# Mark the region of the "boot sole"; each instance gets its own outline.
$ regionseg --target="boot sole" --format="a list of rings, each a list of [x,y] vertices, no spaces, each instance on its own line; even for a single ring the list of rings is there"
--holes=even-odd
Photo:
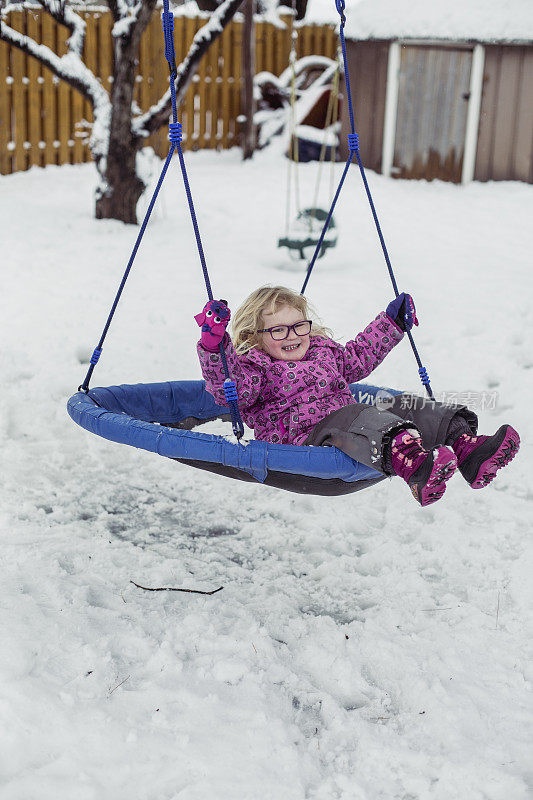
[[[432,465],[427,464],[428,459],[422,466],[423,473],[414,480],[410,481],[409,484],[414,497],[423,508],[441,499],[446,489],[446,483],[453,475],[457,468],[457,458],[451,451],[446,448],[442,447],[433,451],[434,456]],[[424,476],[424,472],[429,473]]]
[[[475,470],[475,474],[472,477],[472,460],[469,468],[468,461],[476,452],[472,453],[459,468],[461,472],[465,470],[467,474],[466,479],[474,489],[484,488],[494,479],[499,469],[507,466],[517,453],[520,446],[520,437],[516,430],[508,425],[503,425],[496,433],[491,444],[492,449],[496,444],[497,449],[484,460]],[[488,448],[487,441],[479,449]],[[479,453],[478,458],[483,457],[484,453]]]

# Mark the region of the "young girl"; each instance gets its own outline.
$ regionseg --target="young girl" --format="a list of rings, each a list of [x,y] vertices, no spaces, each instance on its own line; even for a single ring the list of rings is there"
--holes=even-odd
[[[410,295],[402,293],[359,334],[344,346],[334,341],[329,330],[311,319],[309,307],[304,297],[284,287],[262,287],[251,294],[235,313],[232,340],[225,331],[231,314],[225,301],[210,301],[195,319],[202,329],[198,353],[207,389],[221,406],[226,404],[223,391],[224,373],[218,347],[222,341],[231,374],[237,385],[240,409],[247,424],[254,429],[256,439],[277,443],[338,447],[354,459],[387,475],[398,475],[407,482],[416,500],[424,507],[443,497],[447,482],[457,468],[472,488],[483,488],[494,478],[498,469],[508,464],[519,449],[519,435],[510,425],[504,425],[492,436],[477,436],[477,416],[465,406],[440,403],[405,394],[394,397],[384,410],[356,402],[348,385],[367,377],[403,337],[405,331],[418,324],[414,304]]]

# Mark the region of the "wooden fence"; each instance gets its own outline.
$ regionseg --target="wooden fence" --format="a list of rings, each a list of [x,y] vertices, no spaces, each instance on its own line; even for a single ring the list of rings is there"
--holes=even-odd
[[[58,79],[35,59],[0,41],[0,175],[39,166],[83,163],[92,159],[83,134],[92,120],[91,106],[80,94]],[[233,20],[205,55],[179,110],[179,118],[183,126],[183,149],[228,148],[239,143],[239,126],[237,120],[241,112],[241,49],[242,23]],[[168,70],[164,55],[160,15],[156,12],[142,38],[135,98],[143,112],[158,101],[168,87]],[[110,88],[113,70],[112,21],[110,13],[105,11],[80,11],[87,25],[84,60],[106,88]],[[278,75],[288,66],[290,43],[290,27],[281,28],[262,21],[256,24],[256,73],[265,70]],[[7,22],[11,27],[46,45],[60,55],[66,52],[67,30],[39,9],[10,13]],[[314,54],[336,57],[337,35],[332,27],[311,25],[298,28],[298,57]],[[177,63],[183,59],[195,34],[205,22],[205,18],[177,17],[175,21],[175,46]],[[162,157],[168,149],[167,131],[165,127],[146,142]]]

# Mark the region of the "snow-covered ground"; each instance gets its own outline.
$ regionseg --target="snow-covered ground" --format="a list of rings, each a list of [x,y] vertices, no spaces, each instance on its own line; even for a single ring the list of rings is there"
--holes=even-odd
[[[475,493],[456,475],[441,502],[421,510],[400,479],[339,499],[301,496],[225,479],[92,436],[70,422],[64,406],[84,375],[138,230],[119,223],[92,219],[94,168],[88,165],[34,170],[0,178],[2,231],[1,496],[0,794],[3,800],[521,800],[533,797],[533,641],[532,449],[533,329],[531,241],[533,187],[517,183],[450,185],[369,177],[401,288],[413,292],[421,325],[415,336],[437,393],[467,392],[485,433],[510,420],[523,435],[520,455],[489,488]],[[199,377],[194,314],[203,306],[205,293],[176,162],[169,176],[96,370],[93,385]],[[275,245],[283,224],[285,164],[272,150],[243,165],[234,151],[186,156],[215,291],[235,308],[248,292],[264,282],[301,286],[302,275]],[[350,338],[393,297],[358,173],[354,167],[338,209],[339,246],[318,263],[308,295],[340,339]],[[403,342],[371,377],[376,383],[417,390],[417,371],[407,342]],[[147,585],[223,590],[212,596],[143,592],[129,581]],[[303,198],[312,196],[316,166],[304,165],[300,177]]]

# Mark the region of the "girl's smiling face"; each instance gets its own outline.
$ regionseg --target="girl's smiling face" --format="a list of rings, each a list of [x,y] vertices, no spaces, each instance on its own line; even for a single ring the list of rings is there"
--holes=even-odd
[[[294,330],[290,330],[288,337],[282,340],[274,340],[269,332],[260,333],[262,349],[274,359],[289,361],[298,361],[304,358],[310,346],[310,334],[303,335],[297,335]],[[262,313],[263,327],[268,328],[284,325],[292,325],[305,320],[303,313],[292,306],[284,305],[276,311]]]

